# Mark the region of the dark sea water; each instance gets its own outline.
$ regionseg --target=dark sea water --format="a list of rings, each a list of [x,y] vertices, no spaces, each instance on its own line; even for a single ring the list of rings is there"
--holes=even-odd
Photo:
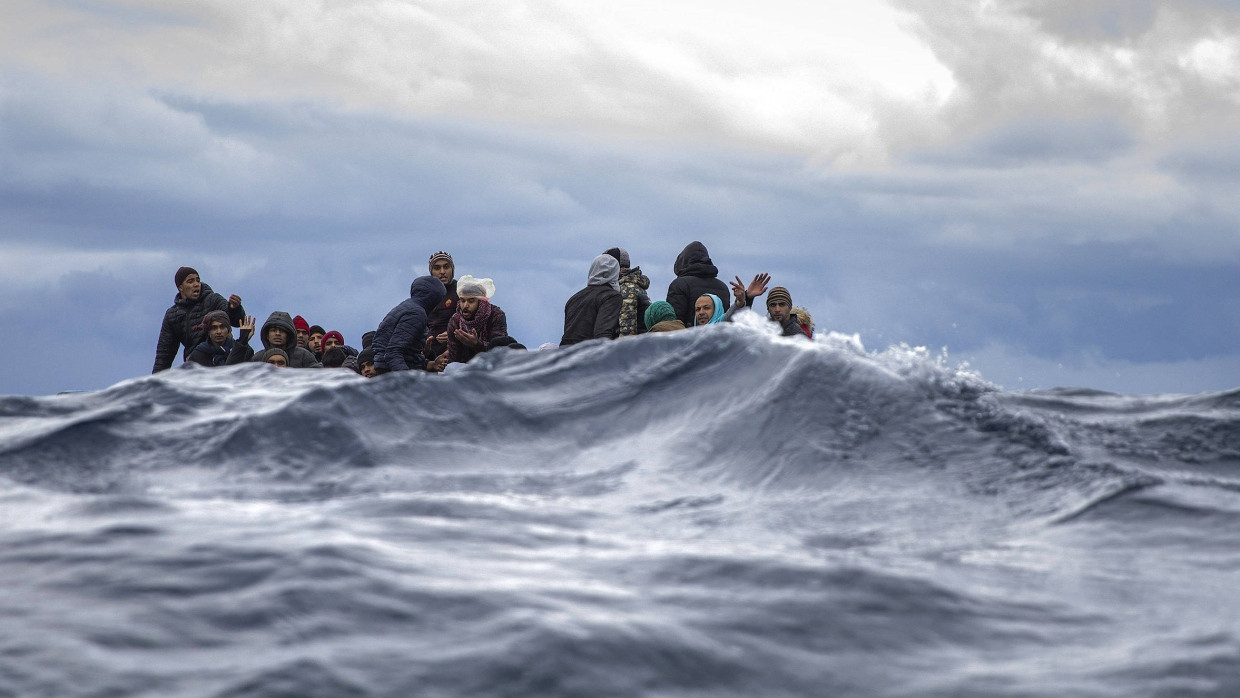
[[[808,342],[774,337],[752,327],[726,326],[534,353],[493,351],[450,377],[408,373],[367,380],[344,371],[298,371],[257,365],[167,372],[87,394],[0,400],[0,696],[1240,696],[1240,392],[1143,398],[1089,391],[1006,392],[914,349],[871,353],[839,335]]]

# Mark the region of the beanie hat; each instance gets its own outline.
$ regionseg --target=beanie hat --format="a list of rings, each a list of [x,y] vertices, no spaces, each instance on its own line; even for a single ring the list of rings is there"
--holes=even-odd
[[[363,351],[369,349],[372,345],[375,336],[377,332],[372,330],[367,332],[362,335],[362,347]],[[373,354],[371,359],[373,362]]]
[[[293,320],[295,330],[305,331],[308,333],[310,328],[307,321],[300,315],[296,315]]]
[[[357,357],[357,362],[359,369],[362,364],[369,363],[374,363],[376,354],[374,349],[369,347],[362,350]]]
[[[338,346],[342,346],[345,344],[344,339],[341,333],[335,330],[332,330],[324,334],[320,341],[320,346],[324,345],[329,337],[335,337],[339,342]]]
[[[209,329],[214,321],[218,321],[225,325],[226,327],[230,325],[230,320],[227,313],[221,310],[215,310],[207,313],[204,317],[202,325],[202,329]]]
[[[284,349],[277,347],[271,347],[255,355],[254,360],[265,362],[273,356],[277,355],[284,356],[286,363],[290,360],[288,354]]]
[[[445,260],[454,266],[454,261],[451,255],[444,251],[438,251],[430,256],[428,263],[428,268],[432,268],[437,261]]]
[[[613,257],[617,260],[622,268],[630,268],[630,260],[629,253],[624,248],[614,247],[605,251],[604,253]]]
[[[495,289],[494,282],[488,278],[476,278],[468,275],[457,281],[457,291],[458,297],[481,297],[489,299],[493,296]]]
[[[177,271],[175,275],[175,284],[178,288],[190,274],[198,275],[198,272],[193,268],[186,266],[182,266]]]
[[[309,333],[312,334],[318,333],[318,334],[322,335],[326,333],[326,330],[322,326],[314,325],[309,328]]]
[[[785,302],[790,308],[792,304],[789,292],[783,287],[775,287],[768,293],[767,304],[768,306],[774,302],[781,300]]]
[[[670,303],[664,300],[652,302],[646,310],[644,316],[644,320],[646,328],[651,328],[663,321],[676,318],[675,312]]]

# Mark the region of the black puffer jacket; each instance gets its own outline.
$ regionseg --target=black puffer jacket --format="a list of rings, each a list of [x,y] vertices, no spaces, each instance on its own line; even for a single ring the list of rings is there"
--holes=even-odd
[[[375,367],[382,371],[425,369],[427,361],[423,353],[428,330],[428,314],[446,299],[446,288],[440,280],[432,276],[417,277],[411,284],[410,298],[393,308],[385,317],[377,329],[372,345],[375,351]]]
[[[688,327],[693,327],[693,308],[696,300],[701,296],[712,292],[726,303],[731,297],[731,293],[727,285],[718,279],[718,269],[712,262],[705,246],[697,240],[685,247],[676,260],[674,268],[677,277],[669,286],[666,299],[672,306],[677,318]]]
[[[182,298],[179,292],[175,297],[173,304],[165,313],[157,344],[153,373],[170,368],[174,360],[178,343],[184,347],[182,354],[183,359],[187,358],[192,349],[207,339],[206,331],[202,326],[206,314],[212,311],[219,310],[226,312],[233,326],[239,326],[245,315],[244,307],[229,308],[227,298],[213,291],[209,285],[202,283],[198,299],[192,301]]]

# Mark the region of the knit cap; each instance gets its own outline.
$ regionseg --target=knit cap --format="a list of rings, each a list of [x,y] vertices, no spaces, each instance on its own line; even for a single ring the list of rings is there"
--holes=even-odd
[[[774,302],[781,300],[786,303],[790,308],[792,306],[790,295],[786,288],[782,287],[775,287],[768,293],[767,304],[768,306]]]
[[[175,275],[175,284],[178,288],[190,274],[198,275],[198,272],[193,268],[186,266],[182,266],[177,271]]]
[[[309,334],[310,327],[307,321],[300,315],[296,315],[293,319],[295,330],[305,331]]]
[[[454,262],[452,256],[448,253],[444,251],[438,251],[430,256],[428,263],[428,269],[433,267],[436,262],[444,259],[454,266]]]
[[[614,247],[609,249],[604,253],[615,258],[622,268],[630,268],[630,257],[628,252],[624,248]]]

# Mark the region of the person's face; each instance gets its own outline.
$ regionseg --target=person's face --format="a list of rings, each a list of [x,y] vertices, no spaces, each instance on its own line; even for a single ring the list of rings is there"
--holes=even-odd
[[[454,264],[446,260],[437,260],[431,267],[431,275],[437,278],[446,285],[452,280],[454,273]]]
[[[201,282],[200,277],[196,274],[189,274],[178,287],[179,292],[182,298],[189,300],[196,300],[200,296],[201,290]]]
[[[279,367],[287,367],[287,361],[284,356],[277,354],[271,356],[266,359],[266,363]]]
[[[334,336],[330,336],[322,341],[322,351],[325,352],[331,348],[338,346],[341,346],[341,342]]]
[[[284,347],[288,337],[286,330],[280,327],[273,326],[268,329],[267,334],[267,339],[270,346],[283,348]]]
[[[308,348],[309,344],[309,331],[302,329],[296,329],[296,336],[297,346],[304,348]]]
[[[480,303],[480,299],[477,297],[464,296],[459,299],[459,309],[465,319],[472,319],[479,308]]]
[[[777,300],[767,304],[769,314],[771,319],[781,323],[787,320],[790,314],[790,307],[788,303],[782,300]]]
[[[212,344],[221,346],[225,344],[231,333],[230,326],[217,320],[212,322],[208,329],[208,339]]]
[[[708,324],[714,314],[714,303],[712,299],[706,296],[702,296],[696,301],[694,309],[695,319],[697,325],[704,325]]]
[[[361,375],[368,378],[376,377],[377,373],[373,362],[366,362],[361,365]]]
[[[321,353],[321,341],[324,334],[316,332],[309,335],[309,342],[311,350],[316,353]]]

